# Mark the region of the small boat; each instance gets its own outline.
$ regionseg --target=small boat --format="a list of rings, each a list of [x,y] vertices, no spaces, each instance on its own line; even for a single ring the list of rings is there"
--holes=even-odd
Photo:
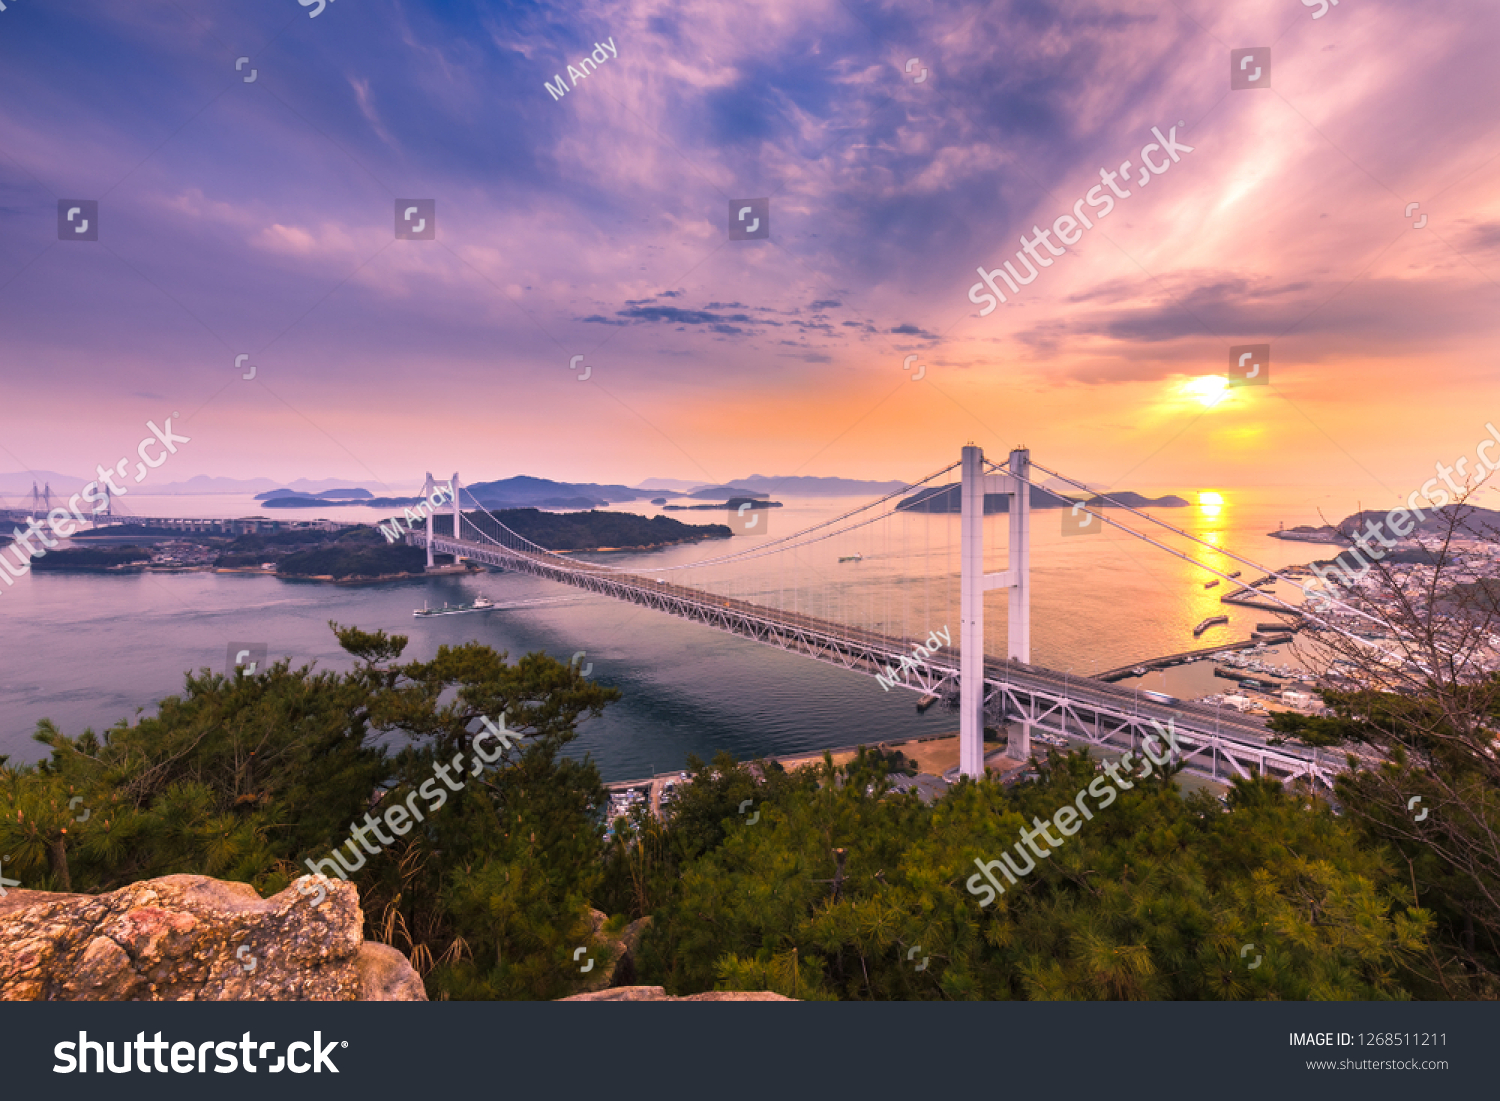
[[[460,614],[490,610],[495,607],[494,602],[481,594],[472,604],[465,604],[450,606],[445,602],[441,609],[430,609],[424,600],[424,608],[413,612],[414,617],[425,617]]]
[[[1149,671],[1148,668],[1142,665],[1134,667],[1131,671],[1134,676],[1143,676],[1147,675]]]
[[[1227,576],[1232,579],[1241,576],[1242,571],[1237,570],[1228,574]]]
[[[1214,587],[1220,584],[1220,579],[1214,579],[1204,583],[1204,588],[1206,589]]]
[[[1228,622],[1228,615],[1210,616],[1204,620],[1193,629],[1194,637],[1198,637],[1212,626]]]
[[[933,694],[926,694],[919,699],[916,705],[917,711],[919,714],[923,713],[935,703],[939,697]]]
[[[850,562],[855,562],[862,561],[862,553],[857,552],[852,555],[839,557],[838,561],[839,563]]]

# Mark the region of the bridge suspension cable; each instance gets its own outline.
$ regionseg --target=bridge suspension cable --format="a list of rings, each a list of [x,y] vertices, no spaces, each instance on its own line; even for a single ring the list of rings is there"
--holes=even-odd
[[[867,526],[895,515],[895,509],[812,539],[807,536],[875,508],[896,497],[904,496],[934,480],[952,472],[959,464],[955,462],[918,481],[800,532],[733,553],[689,563],[651,567],[651,572],[656,573],[700,568],[748,560],[803,547]],[[533,551],[596,569],[623,572],[639,572],[640,567],[625,567],[602,563],[585,562],[543,547],[513,531],[471,495],[474,505],[503,531]],[[507,546],[468,519],[471,528],[496,546]]]
[[[1210,543],[1193,534],[1102,493],[1095,493],[1084,484],[1034,462],[1032,466],[1087,492],[1100,499],[1238,562],[1291,585],[1308,597],[1312,595],[1306,587],[1277,571]],[[1433,672],[1419,661],[1392,653],[1371,640],[1363,638],[1334,624],[1303,606],[1293,605],[1275,594],[1261,591],[1260,595],[1280,605],[1290,613],[1311,618],[1321,626],[1390,658],[1411,662],[1429,676]],[[1178,550],[1096,512],[1097,519],[1233,584],[1239,583],[1227,574]],[[1333,597],[1319,597],[1379,626],[1380,618]],[[1046,489],[1023,477],[1022,481],[1035,488]],[[988,466],[1001,471],[1004,466],[987,462]]]

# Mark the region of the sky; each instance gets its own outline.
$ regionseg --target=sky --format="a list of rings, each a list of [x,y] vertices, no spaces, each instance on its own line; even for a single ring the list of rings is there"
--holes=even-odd
[[[994,460],[1021,444],[1049,468],[1111,487],[1353,484],[1404,496],[1500,420],[1499,322],[1500,8],[1489,0],[1034,3],[705,2],[524,4],[293,0],[16,0],[0,14],[0,472],[40,469],[92,477],[170,418],[183,442],[150,477],[338,478],[379,491],[458,471],[467,482],[521,475],[629,485],[653,476],[719,483],[754,473],[918,480],[975,442]],[[982,316],[976,269],[1017,263],[1022,238],[1077,210],[1129,159],[1123,197],[1023,286]],[[1224,386],[1232,346],[1269,344],[1268,385]],[[59,203],[98,202],[97,241],[61,237]],[[766,198],[770,238],[730,240],[731,211]],[[1231,90],[1232,51],[1251,48],[1271,59],[1258,84]],[[434,239],[397,240],[397,214],[419,199]]]

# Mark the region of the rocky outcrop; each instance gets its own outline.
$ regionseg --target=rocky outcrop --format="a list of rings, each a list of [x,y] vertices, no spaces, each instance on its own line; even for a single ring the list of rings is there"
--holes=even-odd
[[[616,934],[605,930],[607,916],[599,910],[591,910],[590,958],[599,961],[601,966],[591,967],[592,974],[586,974],[582,983],[583,993],[593,993],[613,987],[629,985],[635,978],[635,957],[642,937],[653,920],[649,915],[630,923]]]
[[[795,1000],[775,993],[762,991],[718,991],[678,997],[666,995],[664,988],[659,986],[624,986],[601,991],[576,995],[559,1000],[567,1002],[644,1001],[690,1002],[789,1002]]]
[[[420,977],[398,950],[362,941],[363,917],[354,885],[306,875],[286,890],[265,900],[250,885],[193,875],[174,875],[141,882],[98,896],[11,889],[0,900],[0,1000],[427,1000]]]

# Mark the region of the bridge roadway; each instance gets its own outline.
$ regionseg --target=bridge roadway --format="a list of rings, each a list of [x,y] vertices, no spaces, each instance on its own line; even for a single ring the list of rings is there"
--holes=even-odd
[[[1330,789],[1334,775],[1344,767],[1344,752],[1267,744],[1270,732],[1262,721],[1236,712],[1184,702],[1173,705],[1156,701],[1138,691],[1013,660],[987,657],[985,664],[986,725],[1000,727],[1009,722],[1026,722],[1037,730],[1123,752],[1139,750],[1147,737],[1162,741],[1157,724],[1172,726],[1186,772],[1220,782],[1257,773]],[[895,686],[956,701],[959,688],[957,649],[947,648],[952,658],[922,658],[922,664],[899,673],[901,655],[914,655],[914,643],[794,612],[789,612],[559,556],[434,535],[432,551],[526,573],[671,614],[829,664],[871,675],[896,676]],[[426,532],[414,531],[405,536],[409,545],[426,547]]]

